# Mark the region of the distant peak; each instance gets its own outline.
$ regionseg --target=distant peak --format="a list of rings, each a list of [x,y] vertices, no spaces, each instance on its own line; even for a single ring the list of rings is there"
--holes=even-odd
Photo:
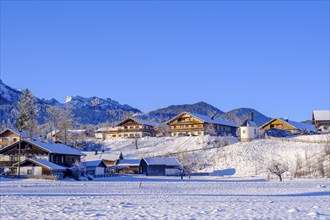
[[[67,103],[71,101],[72,100],[72,96],[67,96],[65,99],[65,103]]]

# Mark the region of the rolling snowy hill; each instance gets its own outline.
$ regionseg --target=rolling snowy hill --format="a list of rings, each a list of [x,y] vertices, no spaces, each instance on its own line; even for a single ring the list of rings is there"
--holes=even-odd
[[[122,151],[124,158],[137,158],[161,156],[176,156],[182,164],[190,166],[196,171],[201,172],[215,172],[218,170],[235,169],[235,175],[242,176],[268,176],[267,166],[274,160],[285,163],[290,168],[286,175],[291,176],[296,167],[300,159],[303,167],[307,163],[311,164],[310,169],[316,169],[325,150],[325,143],[310,143],[305,141],[309,139],[314,141],[319,140],[322,142],[330,138],[326,135],[311,135],[310,137],[303,136],[302,142],[296,142],[296,138],[291,142],[287,141],[269,140],[262,139],[249,142],[239,142],[236,138],[203,136],[191,137],[170,137],[154,138],[148,137],[139,139],[138,145],[138,149],[136,149],[132,139],[107,139],[98,143],[103,145],[105,152],[98,155],[97,158],[86,158],[84,160],[114,158],[118,158]],[[325,161],[323,165],[328,167],[330,161]]]

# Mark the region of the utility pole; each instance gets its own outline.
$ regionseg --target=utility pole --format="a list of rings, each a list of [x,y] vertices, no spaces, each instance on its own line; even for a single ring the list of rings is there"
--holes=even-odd
[[[20,162],[21,158],[20,160],[21,156],[21,141],[22,135],[21,134],[21,130],[19,130],[19,134],[20,132],[19,137],[19,142],[18,157],[18,178],[20,178]]]

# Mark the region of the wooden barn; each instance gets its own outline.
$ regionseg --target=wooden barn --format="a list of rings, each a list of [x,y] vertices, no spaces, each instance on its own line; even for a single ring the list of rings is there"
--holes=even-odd
[[[316,129],[314,125],[298,122],[287,120],[289,119],[275,118],[274,118],[260,127],[261,130],[265,130],[265,131],[273,129],[284,130],[289,131],[294,134],[307,133],[311,133],[316,132]]]
[[[96,160],[92,161],[89,161],[83,162],[80,164],[86,168],[86,173],[94,176],[95,175],[102,175],[104,174],[107,167],[107,166],[103,160]]]
[[[182,166],[176,158],[143,158],[140,163],[140,172],[138,173],[144,174],[148,176],[179,176],[182,169]]]
[[[131,173],[138,174],[139,172],[140,164],[141,160],[139,159],[121,159],[119,160],[118,160],[116,165],[119,172],[120,173]]]
[[[62,179],[64,177],[65,173],[67,170],[67,168],[48,161],[47,160],[39,159],[34,159],[30,158],[25,160],[20,163],[20,175],[25,176],[56,176],[59,178],[57,179]],[[15,166],[14,167],[18,168],[18,163],[17,163],[13,165]]]
[[[313,123],[316,127],[318,131],[318,132],[323,133],[330,133],[330,110],[315,110],[317,111],[313,111],[312,120]]]
[[[226,120],[219,118],[214,118],[204,115],[197,114],[193,113],[183,112],[165,123],[170,126],[170,130],[171,136],[187,136],[210,135],[220,135],[222,136],[231,135],[235,136],[238,126],[235,124]]]

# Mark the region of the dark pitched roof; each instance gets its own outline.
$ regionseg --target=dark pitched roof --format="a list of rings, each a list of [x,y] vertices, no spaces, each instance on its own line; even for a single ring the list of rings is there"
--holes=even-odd
[[[175,158],[158,158],[154,157],[156,158],[143,158],[143,159],[147,164],[148,165],[158,165],[175,166],[180,166],[181,168],[181,165],[179,161]]]
[[[252,127],[258,127],[254,121],[249,120],[245,120],[241,126]]]

